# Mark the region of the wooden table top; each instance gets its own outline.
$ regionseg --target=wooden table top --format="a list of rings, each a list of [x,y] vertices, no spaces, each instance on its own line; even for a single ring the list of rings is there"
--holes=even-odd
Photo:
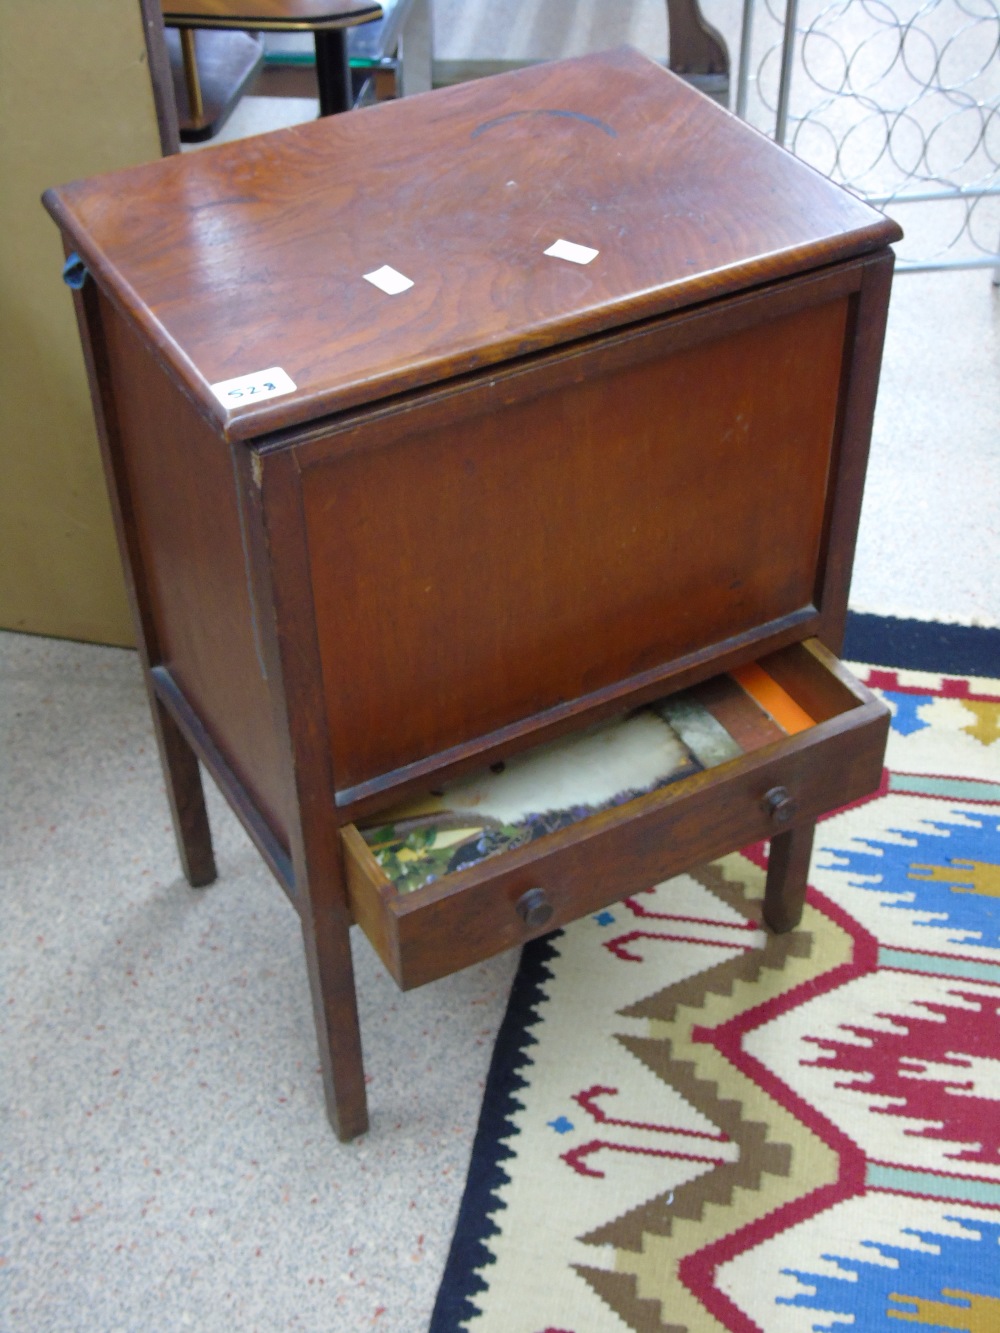
[[[599,331],[879,249],[901,235],[896,225],[649,60],[626,49],[529,68],[74,183],[46,193],[45,203],[113,301],[131,314],[172,373],[229,438],[249,438]],[[210,385],[279,366],[295,384],[294,391],[226,411]],[[389,296],[364,277],[388,265],[414,285]],[[585,265],[545,255],[559,239],[599,252]]]
[[[311,31],[346,27],[382,18],[382,6],[369,0],[176,0],[162,0],[161,6],[165,23],[173,27],[215,27],[278,31]]]

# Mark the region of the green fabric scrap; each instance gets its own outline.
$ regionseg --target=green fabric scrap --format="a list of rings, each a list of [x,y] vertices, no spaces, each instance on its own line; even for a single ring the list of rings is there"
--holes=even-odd
[[[682,694],[661,700],[652,705],[655,712],[677,732],[681,739],[705,768],[711,768],[740,756],[744,752],[725,728],[705,707]]]

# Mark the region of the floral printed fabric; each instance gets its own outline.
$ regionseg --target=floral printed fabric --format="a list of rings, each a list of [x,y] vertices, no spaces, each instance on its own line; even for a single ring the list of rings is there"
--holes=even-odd
[[[515,757],[508,763],[387,812],[377,825],[360,830],[384,873],[399,892],[411,892],[496,855],[520,847],[599,812],[622,804],[742,753],[741,748],[706,708],[689,695],[682,695]]]

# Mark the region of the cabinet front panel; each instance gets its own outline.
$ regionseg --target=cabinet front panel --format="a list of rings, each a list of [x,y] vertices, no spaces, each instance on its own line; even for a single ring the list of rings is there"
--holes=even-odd
[[[638,336],[631,360],[603,356],[600,345],[578,356],[573,380],[548,374],[547,359],[484,396],[479,379],[471,412],[458,392],[443,423],[439,404],[423,421],[420,400],[388,429],[375,417],[347,449],[341,439],[303,471],[303,493],[320,651],[336,784],[343,790],[573,701],[808,608],[814,600],[834,439],[848,302],[840,297],[665,356],[649,357]]]

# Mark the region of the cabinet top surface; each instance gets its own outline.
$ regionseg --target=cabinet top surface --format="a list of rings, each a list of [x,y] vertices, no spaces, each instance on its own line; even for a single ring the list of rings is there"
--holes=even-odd
[[[229,438],[251,438],[504,360],[881,248],[898,237],[897,226],[644,57],[623,49],[527,69],[131,168],[47,192],[45,203],[104,290],[136,320],[174,375]],[[403,291],[387,292],[365,277],[388,268],[409,282]],[[255,376],[276,367],[288,378],[263,377],[284,391],[249,391]],[[545,253],[558,241],[587,249],[564,257]],[[212,388],[235,380],[239,395]]]

